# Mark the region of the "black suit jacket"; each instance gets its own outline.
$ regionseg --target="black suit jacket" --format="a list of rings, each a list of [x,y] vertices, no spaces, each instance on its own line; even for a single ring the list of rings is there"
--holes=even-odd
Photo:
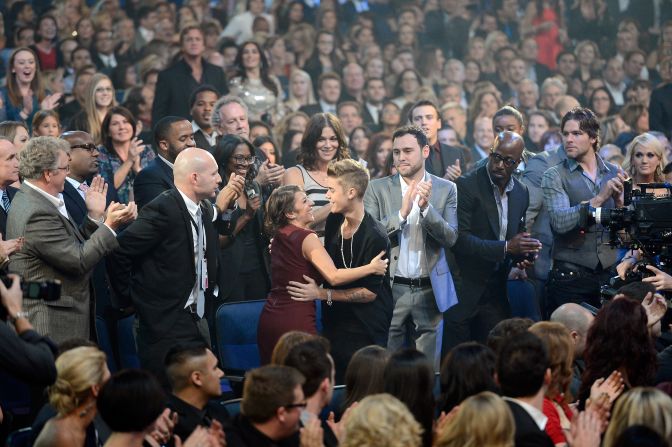
[[[139,210],[153,200],[163,192],[175,188],[172,169],[163,161],[158,157],[153,160],[143,169],[138,174],[134,181],[133,189],[135,201]]]
[[[318,103],[314,103],[316,104],[310,104],[302,106],[299,110],[305,113],[310,117],[311,117],[315,114],[319,113],[323,113],[322,106]]]
[[[2,239],[6,241],[7,212],[0,205],[0,232],[2,235]],[[6,189],[8,195],[10,199],[10,205],[18,189],[11,186],[8,186]]]
[[[228,94],[229,90],[224,73],[222,69],[203,60],[201,82],[197,82],[192,75],[190,66],[184,60],[180,60],[173,65],[159,73],[156,88],[157,94],[153,103],[152,122],[156,123],[162,118],[169,115],[178,116],[190,120],[189,99],[193,90],[204,83],[214,86],[222,95]]]
[[[119,247],[110,257],[108,265],[112,279],[111,284],[119,307],[127,307],[129,300],[133,304],[139,317],[138,344],[139,356],[142,366],[162,375],[164,371],[163,363],[166,352],[176,343],[204,341],[193,316],[184,308],[196,281],[195,257],[192,230],[192,221],[183,198],[177,188],[164,192],[141,210],[136,221],[118,236]],[[206,291],[206,307],[217,281],[218,257],[218,234],[212,221],[213,208],[209,202],[201,201],[201,207],[206,238],[206,255],[209,287]]]
[[[444,177],[446,168],[454,164],[456,160],[460,159],[460,168],[464,171],[466,166],[462,150],[458,148],[439,143],[440,145],[441,164],[439,167],[434,165],[432,154],[426,159],[425,166],[426,171],[433,175],[443,178]],[[430,148],[433,152],[434,148]]]
[[[652,130],[664,132],[668,138],[672,135],[672,83],[668,83],[653,90],[650,100],[649,109],[649,119],[650,129]]]
[[[515,424],[515,447],[553,447],[553,443],[549,436],[542,430],[540,430],[534,420],[524,408],[517,403],[507,400],[507,403],[513,415]]]
[[[487,287],[496,287],[505,294],[507,276],[511,266],[511,258],[505,255],[505,241],[499,241],[500,221],[497,206],[487,170],[487,163],[479,168],[457,179],[458,197],[458,240],[453,248],[457,270],[452,272],[456,282],[460,309],[470,313]],[[523,229],[525,224],[525,215],[529,201],[527,187],[513,177],[514,187],[508,194],[508,220],[506,240],[509,240]]]

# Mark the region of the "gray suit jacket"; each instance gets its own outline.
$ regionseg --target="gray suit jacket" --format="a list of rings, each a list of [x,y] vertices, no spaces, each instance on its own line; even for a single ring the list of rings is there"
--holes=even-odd
[[[442,312],[456,302],[454,287],[446,259],[445,249],[452,247],[456,242],[458,233],[457,206],[457,188],[453,182],[429,174],[432,184],[432,191],[427,214],[421,221],[427,266],[438,307]],[[399,220],[399,212],[402,201],[400,178],[398,174],[393,176],[373,180],[369,185],[365,194],[364,201],[366,210],[376,219],[384,225],[391,243],[390,277],[393,281],[400,249],[400,233],[406,223]]]
[[[80,229],[74,223],[62,216],[52,203],[24,183],[14,199],[9,213],[7,227],[8,238],[26,237],[22,250],[11,256],[9,270],[22,275],[24,281],[37,281],[59,279],[62,283],[60,300],[50,302],[28,299],[24,300],[24,309],[37,332],[50,337],[58,343],[71,338],[90,338],[93,301],[91,295],[90,275],[98,262],[119,245],[113,232],[86,218]]]

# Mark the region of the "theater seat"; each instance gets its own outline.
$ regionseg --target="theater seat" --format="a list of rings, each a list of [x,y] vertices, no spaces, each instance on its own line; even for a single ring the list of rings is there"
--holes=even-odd
[[[216,343],[220,365],[228,377],[237,376],[243,376],[246,371],[260,366],[260,360],[257,342],[257,331],[259,318],[266,300],[254,300],[241,302],[223,303],[216,312]]]
[[[140,363],[137,351],[133,329],[135,322],[135,315],[131,315],[120,319],[117,322],[117,331],[119,356],[121,368],[140,368]]]
[[[221,405],[226,409],[229,414],[230,417],[232,418],[238,414],[240,413],[240,406],[242,399],[243,398],[239,398],[237,399],[233,399],[222,402]]]
[[[108,368],[112,374],[118,370],[115,358],[112,340],[113,335],[109,329],[105,320],[99,316],[95,317],[96,334],[98,339],[98,344],[106,355]]]
[[[339,420],[342,414],[342,406],[346,396],[346,390],[345,385],[338,385],[334,386],[332,398],[330,402],[322,411],[321,416],[320,414],[322,420],[327,420],[329,413],[333,411],[336,417],[336,420]]]
[[[16,431],[10,434],[7,440],[7,447],[29,447],[31,444],[33,436],[31,427],[27,427]]]
[[[525,280],[508,280],[507,285],[512,317],[530,318],[534,321],[541,321],[541,315],[539,307],[539,303],[537,303],[535,289],[531,281]]]

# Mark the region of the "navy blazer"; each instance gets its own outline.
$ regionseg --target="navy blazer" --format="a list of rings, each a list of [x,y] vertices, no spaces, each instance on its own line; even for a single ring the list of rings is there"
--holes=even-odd
[[[457,179],[458,198],[458,239],[453,249],[457,266],[456,279],[460,308],[469,311],[475,306],[488,285],[493,280],[501,283],[502,293],[506,293],[506,279],[511,266],[511,258],[505,255],[505,241],[499,241],[500,221],[497,206],[487,170],[487,164],[484,165],[464,176]],[[522,231],[525,225],[525,215],[529,201],[528,188],[513,176],[514,187],[508,194],[508,220],[506,240],[509,240]]]
[[[69,217],[75,222],[76,226],[80,226],[82,224],[88,213],[85,201],[80,194],[69,181],[66,180],[64,185],[63,198]],[[106,202],[106,207],[113,201],[118,201],[118,199],[115,188],[108,187]]]
[[[133,187],[135,201],[139,210],[153,200],[163,192],[175,188],[174,184],[172,168],[157,156],[143,169],[136,176]]]
[[[7,216],[7,212],[0,205],[0,231],[3,240],[6,240],[6,234]],[[7,186],[6,190],[10,199],[10,204],[13,199],[18,189],[11,186]]]

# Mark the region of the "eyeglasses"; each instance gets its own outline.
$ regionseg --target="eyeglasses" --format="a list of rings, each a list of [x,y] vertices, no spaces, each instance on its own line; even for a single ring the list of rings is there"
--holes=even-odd
[[[97,93],[102,92],[113,92],[113,88],[111,87],[99,87],[95,89],[96,94]]]
[[[66,172],[66,173],[70,172],[70,166],[68,165],[64,167],[56,167],[55,170],[62,170]]]
[[[304,402],[288,404],[282,406],[288,409],[295,408],[299,408],[303,409],[306,408],[307,404],[308,403],[304,401]]]
[[[97,150],[97,148],[95,144],[91,143],[86,143],[88,144],[82,144],[70,145],[71,149],[83,149],[89,152],[93,152]]]
[[[246,163],[249,164],[252,164],[256,162],[256,157],[254,156],[250,156],[246,157],[241,155],[238,155],[230,157],[237,163],[240,164]]]
[[[506,167],[511,167],[515,165],[519,161],[509,157],[503,157],[499,154],[495,152],[490,152],[490,157],[495,164],[500,164],[498,163],[503,162]]]
[[[646,156],[646,158],[651,159],[657,157],[657,154],[650,152],[645,153],[637,152],[639,153],[635,153],[635,158],[640,159]]]

